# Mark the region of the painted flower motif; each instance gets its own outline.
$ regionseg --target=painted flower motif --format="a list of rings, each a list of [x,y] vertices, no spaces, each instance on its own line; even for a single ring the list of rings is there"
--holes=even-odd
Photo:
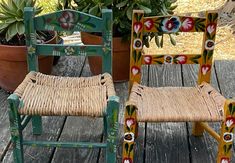
[[[137,33],[141,30],[143,26],[141,22],[135,22],[134,25],[134,29],[135,33]]]
[[[144,60],[145,64],[151,64],[152,62],[152,56],[148,55],[146,55],[145,57],[144,55]]]
[[[140,73],[140,68],[136,66],[132,66],[131,71],[133,75],[136,75]]]
[[[202,65],[201,70],[202,74],[205,75],[206,75],[209,70],[211,69],[211,65]]]
[[[227,117],[229,118],[226,118],[226,126],[229,127],[231,127],[234,123],[235,125],[235,118],[231,117]]]
[[[179,17],[174,16],[173,15],[170,19],[166,18],[162,21],[162,28],[161,26],[162,31],[167,32],[177,32],[179,29],[181,25],[181,23]]]
[[[144,26],[145,25],[147,30],[150,30],[154,25],[154,23],[152,19],[148,19],[144,22]]]
[[[132,163],[133,162],[131,158],[124,158],[123,161],[123,163]]]
[[[194,22],[193,18],[189,17],[188,17],[186,18],[185,18],[181,25],[181,31],[186,32],[191,31],[192,30],[194,26]]]
[[[73,55],[75,53],[75,49],[71,47],[67,47],[65,50],[66,55]]]
[[[165,56],[164,57],[164,64],[172,64],[173,62],[173,57],[168,55],[167,55]]]
[[[126,124],[128,127],[129,129],[135,122],[134,118],[127,118],[126,120]]]
[[[63,12],[61,16],[60,16],[58,20],[60,24],[60,26],[64,29],[71,29],[75,26],[75,22],[73,13],[66,11],[64,12]]]
[[[216,24],[215,23],[211,23],[209,24],[208,24],[206,28],[208,33],[210,34],[214,32],[216,29]]]
[[[130,132],[126,132],[124,135],[124,141],[129,143],[134,141],[134,133]]]
[[[142,47],[142,40],[137,38],[137,39],[134,40],[133,48],[136,49],[141,49]]]
[[[233,133],[225,132],[223,136],[223,139],[226,143],[234,141],[233,140]]]
[[[185,64],[187,61],[187,56],[185,55],[179,55],[176,59],[178,64]]]
[[[27,46],[27,50],[29,54],[31,54],[35,53],[36,49],[34,47],[33,48],[31,44],[28,48]]]
[[[205,45],[205,49],[208,50],[213,50],[215,45],[215,42],[212,40],[206,40]]]
[[[221,163],[230,163],[230,159],[226,157],[222,157],[221,159]]]

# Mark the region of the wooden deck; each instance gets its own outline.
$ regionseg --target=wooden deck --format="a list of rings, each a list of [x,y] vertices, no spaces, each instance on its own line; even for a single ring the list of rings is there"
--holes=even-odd
[[[139,127],[139,136],[137,139],[135,159],[135,163],[214,163],[217,155],[217,142],[207,134],[202,137],[193,137],[191,134],[192,123],[141,123]],[[30,124],[25,131],[24,138],[26,139],[72,141],[102,141],[102,119],[96,119],[80,117],[43,117],[44,130],[42,136],[32,136]],[[25,146],[25,162],[30,162],[42,163],[51,162],[56,163],[60,162],[83,163],[103,163],[103,151],[98,149],[93,150],[79,149],[45,148],[35,148]],[[148,73],[149,77],[143,78],[142,84],[152,86],[192,86],[196,84],[197,70],[197,66],[187,65],[175,65],[167,66],[152,66],[143,68],[144,73]],[[212,85],[220,91],[225,97],[235,97],[235,60],[229,61],[215,61],[213,72]],[[0,158],[2,162],[7,163],[12,162],[12,148],[10,143],[9,128],[7,109],[7,101],[8,93],[0,89]],[[57,75],[72,76],[90,76],[91,74],[85,58],[64,58],[60,59],[59,65],[54,67],[53,73]],[[120,124],[119,137],[119,145],[117,157],[119,162],[121,162],[124,109],[124,103],[127,97],[128,83],[115,83],[116,90],[121,99],[121,103],[119,120]],[[218,130],[220,126],[218,123],[212,125]],[[157,78],[162,75],[166,77],[163,78]],[[235,162],[235,156],[232,161]]]

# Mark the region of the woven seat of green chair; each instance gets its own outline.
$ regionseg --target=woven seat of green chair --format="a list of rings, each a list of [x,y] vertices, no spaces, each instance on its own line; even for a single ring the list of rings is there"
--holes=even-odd
[[[128,105],[134,105],[138,108],[137,113],[137,121],[142,122],[176,122],[183,121],[181,122],[190,121],[223,121],[223,110],[224,104],[226,99],[221,95],[212,87],[208,84],[204,83],[199,86],[193,87],[160,87],[156,88],[143,86],[139,84],[135,83],[132,88],[129,100]]]
[[[62,77],[47,75],[41,73],[35,72],[30,72],[26,77],[19,87],[16,89],[15,94],[17,94],[23,102],[23,106],[19,109],[19,113],[25,115],[59,115],[82,116],[96,116],[101,117],[106,109],[107,101],[109,96],[115,95],[114,87],[111,75],[106,73],[92,77],[81,78],[71,77]]]

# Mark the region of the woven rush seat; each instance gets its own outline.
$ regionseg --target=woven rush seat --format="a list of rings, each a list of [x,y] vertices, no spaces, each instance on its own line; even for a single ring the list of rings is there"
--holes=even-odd
[[[18,87],[14,93],[18,95],[23,102],[23,106],[19,109],[19,113],[23,115],[60,115],[83,116],[102,116],[105,110],[107,104],[107,100],[109,96],[115,95],[114,86],[112,81],[112,77],[107,73],[91,77],[62,77],[47,75],[41,73],[35,72],[30,72],[26,77],[22,83]]]
[[[137,108],[137,121],[142,122],[164,122],[195,121],[223,121],[223,109],[224,103],[226,99],[221,95],[213,88],[209,84],[205,83],[195,87],[161,87],[155,88],[143,86],[139,84],[134,83],[127,105],[135,105]]]

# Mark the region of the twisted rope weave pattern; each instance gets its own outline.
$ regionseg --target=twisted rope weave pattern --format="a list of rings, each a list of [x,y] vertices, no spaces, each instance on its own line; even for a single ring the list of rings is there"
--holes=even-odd
[[[134,105],[138,108],[137,113],[137,120],[141,122],[160,122],[199,121],[219,121],[223,120],[223,107],[226,99],[207,83],[194,87],[163,87],[153,88],[140,85],[135,83],[132,88],[130,96],[127,105]]]
[[[24,103],[23,107],[19,109],[19,114],[36,115],[63,115],[86,116],[102,116],[106,108],[107,104],[107,100],[109,96],[115,95],[114,85],[113,84],[111,75],[107,74],[98,75],[93,77],[62,77],[47,75],[41,73],[35,72],[30,72],[26,77],[22,83],[18,87],[14,93],[18,95],[23,102]]]

